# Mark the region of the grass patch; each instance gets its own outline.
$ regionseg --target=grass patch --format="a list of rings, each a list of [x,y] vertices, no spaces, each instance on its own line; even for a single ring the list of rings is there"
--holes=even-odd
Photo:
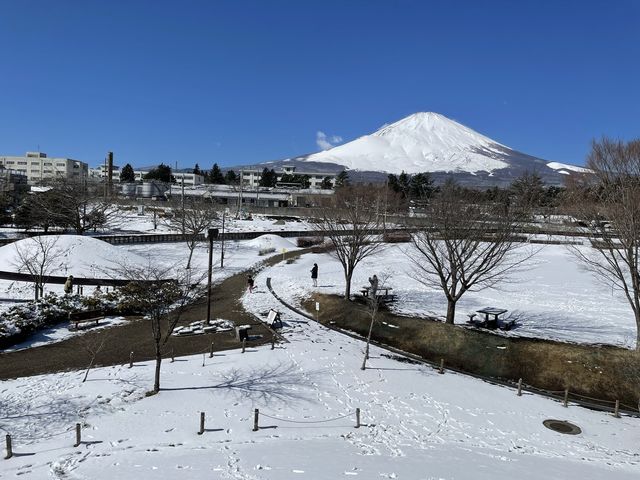
[[[640,354],[635,351],[605,345],[581,345],[547,340],[502,336],[483,331],[464,328],[425,318],[402,317],[381,309],[373,329],[372,338],[377,341],[420,356],[436,363],[444,359],[445,365],[471,373],[517,382],[520,377],[527,384],[540,389],[557,391],[569,388],[570,392],[608,401],[618,400],[630,406],[637,406],[640,395]],[[355,301],[348,302],[337,296],[320,295],[302,304],[307,311],[313,311],[316,300],[323,304],[320,321],[327,324],[330,319],[333,325],[366,336],[370,320],[366,305]],[[400,327],[394,328],[387,326],[383,322]]]

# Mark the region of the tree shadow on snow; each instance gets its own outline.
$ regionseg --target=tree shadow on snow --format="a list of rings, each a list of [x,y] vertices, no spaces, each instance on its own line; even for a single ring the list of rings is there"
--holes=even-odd
[[[296,364],[292,363],[287,364],[280,363],[244,370],[234,368],[222,374],[222,381],[213,385],[192,387],[169,388],[161,390],[196,390],[207,389],[218,390],[237,399],[248,399],[254,402],[287,403],[288,405],[292,401],[310,401],[310,392],[306,387],[314,386],[318,387],[316,380],[319,372],[301,372]]]

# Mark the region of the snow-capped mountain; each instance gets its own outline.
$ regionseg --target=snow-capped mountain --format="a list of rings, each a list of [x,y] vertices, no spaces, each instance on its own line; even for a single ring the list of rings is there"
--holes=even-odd
[[[381,171],[398,174],[404,171],[411,174],[422,172],[488,172],[509,166],[499,158],[506,147],[440,114],[429,112],[421,112],[409,116],[392,124],[384,126],[373,134],[361,137],[351,142],[308,156],[305,161],[340,164],[351,170],[370,171]]]
[[[430,172],[437,182],[453,176],[459,183],[475,186],[506,186],[525,172],[536,173],[549,185],[562,185],[567,176],[587,172],[585,168],[545,160],[525,154],[500,143],[440,114],[431,112],[419,112],[383,127],[373,133],[324,151],[260,165],[275,168],[285,165],[294,165],[300,170],[316,172],[334,172],[347,169],[353,181],[383,181],[387,174]]]

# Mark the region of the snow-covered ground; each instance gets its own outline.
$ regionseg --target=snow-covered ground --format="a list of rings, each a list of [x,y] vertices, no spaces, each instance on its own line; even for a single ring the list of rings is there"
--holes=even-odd
[[[162,362],[162,391],[154,397],[143,397],[152,384],[153,364],[139,363],[131,369],[120,366],[92,370],[87,383],[81,383],[82,371],[5,381],[0,386],[0,429],[13,435],[15,458],[0,461],[0,477],[90,479],[134,478],[139,479],[327,479],[351,477],[367,479],[529,479],[550,478],[633,479],[640,475],[640,419],[611,416],[529,395],[517,397],[515,391],[452,373],[440,375],[429,367],[398,361],[374,347],[366,371],[361,370],[363,343],[336,333],[283,309],[263,285],[269,276],[278,295],[291,298],[310,290],[308,280],[292,283],[295,272],[304,273],[314,260],[321,265],[321,285],[330,284],[333,267],[324,255],[311,255],[293,264],[280,264],[259,273],[256,293],[243,295],[244,307],[258,314],[274,307],[282,311],[287,341],[272,351],[269,346],[224,352],[212,358],[197,356]],[[582,428],[581,435],[564,435],[544,428],[544,419],[566,419]],[[83,443],[74,448],[74,423],[83,421]],[[260,408],[260,431],[253,432],[253,409]],[[205,433],[198,436],[200,412],[206,412]],[[363,426],[355,429],[355,408],[361,408]]]
[[[592,479],[635,478],[640,472],[639,419],[622,419],[528,395],[517,397],[514,391],[454,374],[439,375],[428,367],[398,361],[374,347],[367,371],[361,371],[362,343],[327,330],[283,308],[264,286],[269,276],[276,293],[294,304],[316,292],[341,293],[344,287],[341,266],[327,254],[308,254],[292,263],[283,262],[258,272],[255,293],[243,295],[244,308],[260,316],[272,308],[281,310],[288,342],[273,351],[266,347],[222,353],[212,358],[196,356],[163,362],[162,393],[148,398],[143,393],[152,386],[153,364],[141,363],[130,369],[120,366],[96,369],[84,385],[81,371],[4,381],[0,385],[0,431],[12,434],[15,457],[0,461],[0,477],[101,479],[134,478],[322,479],[343,477],[416,479],[443,478],[565,478],[574,475]],[[457,321],[466,321],[466,312],[489,304],[520,311],[520,326],[510,333],[588,342],[633,343],[634,322],[623,300],[595,282],[589,274],[580,270],[564,246],[546,246],[504,291],[469,292],[460,303]],[[396,307],[401,313],[443,315],[445,306],[441,293],[427,289],[411,277],[405,244],[394,244],[357,267],[353,287],[366,284],[368,276],[378,273],[399,297]],[[228,242],[224,269],[213,270],[216,281],[257,264],[265,248],[294,250],[294,241],[274,236],[243,242]],[[183,243],[117,247],[123,251],[142,255],[149,253],[164,266],[187,262]],[[581,435],[569,436],[550,431],[541,424],[544,419],[565,419],[582,427]],[[194,266],[205,269],[207,249],[199,246],[194,255]],[[75,422],[84,422],[83,444],[73,448]],[[320,266],[319,288],[312,288],[309,271],[314,262]],[[262,430],[252,433],[254,407],[260,409]],[[200,411],[207,412],[205,435],[197,435]],[[361,408],[364,426],[355,430],[355,408]]]
[[[489,306],[510,310],[506,317],[517,318],[517,327],[506,334],[588,343],[605,343],[622,346],[635,347],[636,326],[631,308],[621,294],[601,284],[578,265],[565,245],[546,245],[540,249],[532,259],[498,290],[494,289],[465,293],[457,305],[455,323],[465,323],[468,319],[467,313]],[[351,292],[358,292],[359,288],[368,284],[368,278],[375,274],[387,285],[391,286],[398,299],[392,307],[397,313],[415,316],[434,316],[443,318],[446,314],[446,299],[440,290],[425,286],[414,278],[411,262],[405,252],[412,247],[407,244],[391,244],[380,254],[366,259],[355,269]],[[326,254],[316,255],[310,254],[293,264],[282,264],[270,271],[277,283],[287,286],[282,289],[282,297],[291,303],[298,304],[302,298],[312,296],[313,291],[336,294],[344,294],[344,277],[342,268],[338,261]],[[310,272],[313,262],[319,265],[319,287],[315,290],[311,287]]]

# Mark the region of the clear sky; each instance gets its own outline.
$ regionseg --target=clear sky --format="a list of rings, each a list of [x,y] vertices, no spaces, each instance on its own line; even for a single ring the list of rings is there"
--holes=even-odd
[[[99,164],[111,149],[118,165],[146,166],[163,162],[181,167],[249,164],[318,151],[321,145],[354,139],[417,111],[437,111],[513,148],[550,160],[582,165],[592,138],[606,135],[627,140],[640,137],[640,1],[413,1],[409,0],[269,1],[0,0],[0,155],[14,155],[36,150]]]

